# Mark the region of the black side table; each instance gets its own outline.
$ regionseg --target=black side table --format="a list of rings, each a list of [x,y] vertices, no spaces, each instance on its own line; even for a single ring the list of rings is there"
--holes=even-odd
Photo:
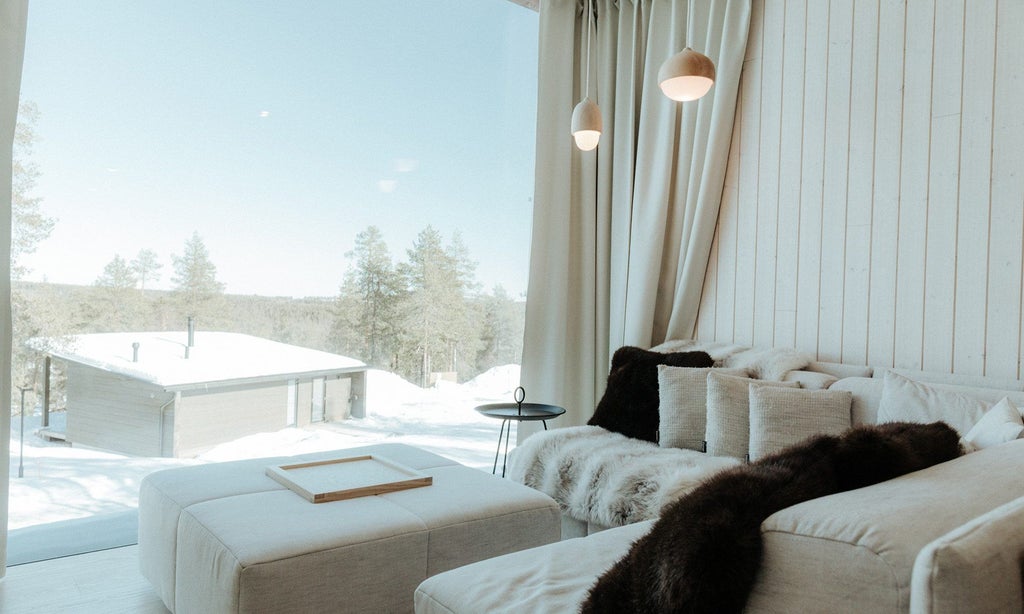
[[[547,404],[533,403],[494,403],[477,406],[475,410],[488,417],[502,420],[492,474],[496,473],[497,460],[502,448],[502,439],[504,435],[504,452],[502,477],[505,477],[509,438],[511,427],[510,421],[520,422],[525,421],[542,421],[545,430],[547,430],[546,421],[557,417],[565,413],[565,409],[561,407]]]

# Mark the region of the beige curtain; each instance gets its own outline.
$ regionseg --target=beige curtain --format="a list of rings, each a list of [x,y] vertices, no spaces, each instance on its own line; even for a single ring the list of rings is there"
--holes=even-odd
[[[0,579],[6,572],[9,478],[10,474],[11,372],[11,341],[12,331],[10,274],[12,167],[13,143],[18,107],[28,8],[26,0],[0,0],[0,398],[5,409],[0,410]]]
[[[603,390],[611,353],[622,345],[650,346],[670,338],[687,338],[692,335],[722,192],[750,15],[750,0],[693,0],[692,23],[688,23],[688,0],[592,0],[596,23],[591,44],[591,93],[601,110],[605,127],[597,151],[578,152],[570,135],[571,110],[584,94],[585,0],[548,0],[541,3],[536,186],[522,379],[529,401],[561,404],[568,412],[555,423],[559,426],[582,424],[589,418]],[[663,96],[656,82],[660,63],[686,45],[703,52],[715,62],[718,79],[708,95],[696,102],[676,103]]]

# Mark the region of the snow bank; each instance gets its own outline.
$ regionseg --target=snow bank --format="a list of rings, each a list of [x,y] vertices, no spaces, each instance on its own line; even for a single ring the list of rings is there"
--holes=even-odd
[[[473,407],[485,403],[512,402],[512,392],[518,383],[520,369],[516,364],[493,368],[461,386],[449,382],[433,388],[422,389],[393,374],[378,370],[367,370],[367,417],[252,435],[222,444],[195,459],[142,458],[50,442],[34,435],[40,423],[40,415],[26,415],[24,458],[25,477],[17,479],[19,444],[19,417],[12,418],[9,529],[136,508],[140,480],[151,471],[191,464],[273,456],[283,456],[389,442],[411,444],[442,455],[466,465],[491,471],[501,422],[480,415]],[[55,426],[63,417],[53,413]]]

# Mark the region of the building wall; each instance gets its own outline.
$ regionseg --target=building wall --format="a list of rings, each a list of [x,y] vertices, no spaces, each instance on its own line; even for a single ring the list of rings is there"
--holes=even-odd
[[[67,368],[67,413],[66,436],[72,444],[111,450],[138,456],[160,456],[171,451],[171,434],[169,430],[160,431],[161,407],[173,399],[173,394],[164,391],[160,388],[143,382],[76,363],[68,363]],[[169,404],[166,411],[174,411]]]
[[[220,388],[209,390],[182,392],[180,400],[175,409],[174,444],[174,456],[182,458],[194,457],[222,443],[257,433],[279,431],[287,426],[287,402],[288,386],[286,380],[275,383]]]
[[[822,360],[1021,378],[1024,248],[1024,57],[1024,4],[1016,0],[857,0],[755,0],[721,214],[704,286],[695,337],[763,346],[782,345],[813,352]]]

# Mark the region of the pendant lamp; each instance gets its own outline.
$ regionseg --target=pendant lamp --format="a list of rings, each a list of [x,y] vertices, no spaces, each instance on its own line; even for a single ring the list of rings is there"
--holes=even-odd
[[[664,94],[671,99],[677,101],[691,101],[703,97],[713,85],[716,75],[714,63],[705,55],[687,47],[680,52],[670,57],[661,65],[658,75],[658,83]],[[688,5],[687,31],[692,18],[692,5],[694,0],[689,0]]]
[[[588,0],[586,9],[587,13],[586,48],[586,67],[584,99],[576,105],[572,113],[571,126],[571,131],[577,147],[583,151],[590,151],[597,147],[602,130],[602,118],[600,110],[596,103],[589,96],[590,32],[591,9],[590,0]]]

